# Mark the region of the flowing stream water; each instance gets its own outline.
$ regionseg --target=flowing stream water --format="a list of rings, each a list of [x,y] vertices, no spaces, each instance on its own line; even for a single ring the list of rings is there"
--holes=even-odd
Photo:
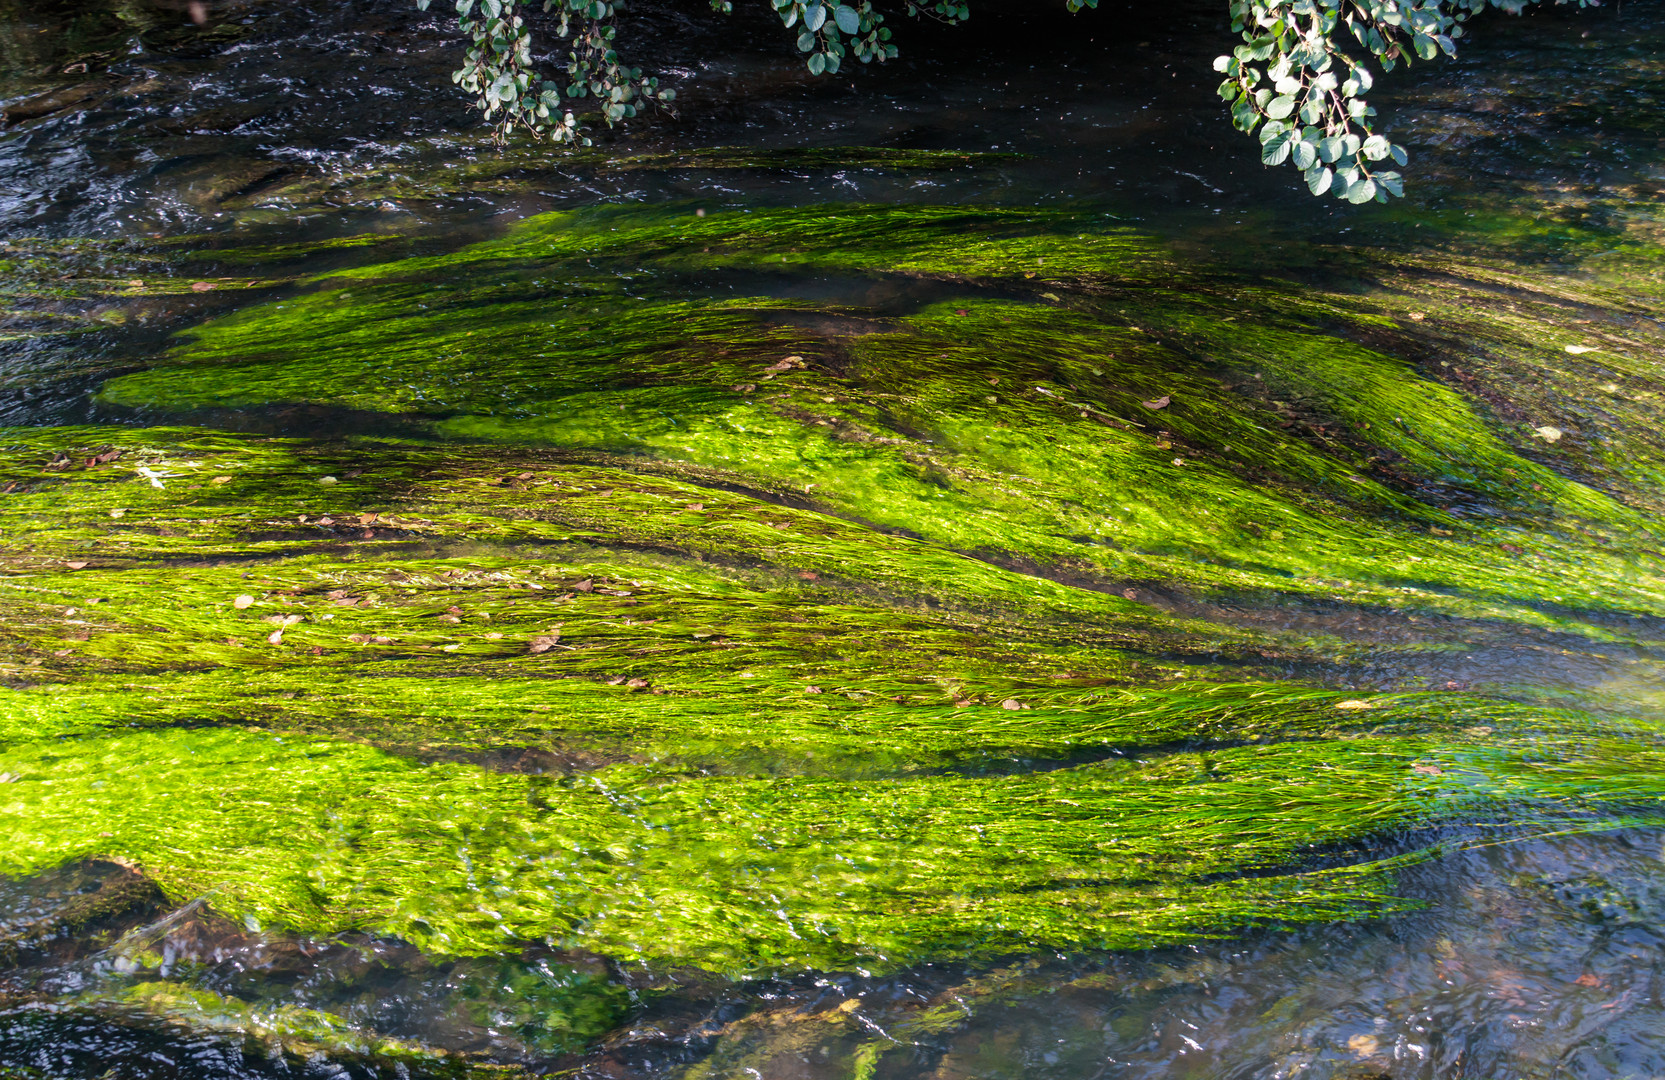
[[[1384,78],[1374,104],[1412,154],[1408,198],[1385,207],[1316,200],[1226,123],[1209,62],[1233,43],[1221,4],[1063,9],[989,0],[963,28],[905,24],[901,60],[815,80],[764,6],[719,18],[695,0],[646,0],[627,17],[630,55],[678,87],[679,104],[575,151],[490,143],[447,77],[462,48],[446,18],[395,2],[67,0],[0,11],[0,1077],[1045,1078],[1665,1078],[1665,249],[1665,13],[1656,2],[1478,18],[1459,58]]]

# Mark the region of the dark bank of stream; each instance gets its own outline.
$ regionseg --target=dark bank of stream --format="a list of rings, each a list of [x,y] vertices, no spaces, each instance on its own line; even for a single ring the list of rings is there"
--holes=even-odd
[[[988,3],[965,28],[903,27],[901,61],[814,81],[768,14],[646,0],[631,17],[636,55],[678,85],[681,105],[577,152],[491,147],[448,80],[459,46],[443,19],[392,0],[335,4],[79,0],[0,10],[0,1077],[1058,1078],[1665,1077],[1665,291],[1658,209],[1665,186],[1665,12],[1656,4],[1482,17],[1459,60],[1385,78],[1375,103],[1412,154],[1409,199],[1384,207],[1316,201],[1225,123],[1208,66],[1230,32],[1211,2],[1069,15],[1040,4]]]

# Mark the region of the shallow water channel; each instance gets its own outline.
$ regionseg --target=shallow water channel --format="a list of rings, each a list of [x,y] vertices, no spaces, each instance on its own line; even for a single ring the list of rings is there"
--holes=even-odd
[[[1314,199],[1225,123],[1208,64],[1232,42],[1212,2],[1082,13],[989,1],[964,28],[905,24],[899,61],[816,81],[768,14],[648,0],[629,16],[635,56],[679,87],[680,105],[576,152],[491,146],[448,81],[459,47],[444,18],[397,3],[88,1],[0,8],[0,1079],[301,1077],[898,1078],[1665,1077],[1665,286],[1658,207],[1665,190],[1665,10],[1655,3],[1480,18],[1460,58],[1384,78],[1374,103],[1413,155],[1406,200],[1358,208]]]

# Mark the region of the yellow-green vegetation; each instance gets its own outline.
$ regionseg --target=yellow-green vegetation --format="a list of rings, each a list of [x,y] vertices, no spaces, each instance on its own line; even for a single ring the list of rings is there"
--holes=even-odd
[[[1317,289],[1194,262],[1102,215],[951,208],[855,208],[711,214],[628,211],[544,216],[466,250],[335,270],[193,328],[149,368],[105,381],[98,398],[139,424],[9,430],[0,462],[0,816],[10,837],[0,871],[20,875],[91,857],[135,865],[170,897],[285,932],[394,934],[440,956],[511,955],[529,943],[660,968],[775,975],[1112,948],[1399,909],[1392,870],[1451,845],[1651,819],[1665,794],[1657,679],[1661,639],[1659,336],[1623,306],[1638,277],[1558,278],[1554,294],[1448,256],[1390,259],[1348,288]],[[577,982],[543,1026],[571,1048],[618,1022],[617,986]],[[148,985],[146,1005],[173,1016],[198,988]],[[283,1014],[304,1042],[335,1021]],[[1506,659],[1452,678],[1477,653]]]
[[[327,1055],[330,1060],[347,1063],[368,1062],[381,1066],[396,1063],[425,1077],[469,1080],[522,1075],[519,1070],[485,1067],[461,1057],[436,1053],[420,1044],[368,1033],[365,1028],[329,1012],[288,1005],[263,1007],[206,990],[163,981],[143,981],[117,994],[87,994],[72,1003],[77,1007],[115,1008],[135,1012],[197,1031],[229,1035],[250,1043],[266,1045],[272,1055],[302,1061]]]

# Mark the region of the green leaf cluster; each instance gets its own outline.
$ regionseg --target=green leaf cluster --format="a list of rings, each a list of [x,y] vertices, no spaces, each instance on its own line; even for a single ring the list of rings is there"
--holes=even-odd
[[[885,17],[874,10],[870,0],[863,0],[858,4],[846,4],[833,0],[770,0],[786,28],[798,30],[797,45],[800,51],[807,54],[806,63],[812,74],[837,73],[846,54],[853,55],[863,63],[893,58],[897,53],[896,47],[890,44],[891,31],[882,25]]]
[[[1238,129],[1259,135],[1265,165],[1294,164],[1315,196],[1330,194],[1353,203],[1384,202],[1403,193],[1403,177],[1387,165],[1406,166],[1407,150],[1374,131],[1375,110],[1364,97],[1373,87],[1372,63],[1389,72],[1401,62],[1453,54],[1466,21],[1490,5],[1517,14],[1529,0],[1232,0],[1233,27],[1244,39],[1231,54],[1216,58],[1214,68],[1226,77],[1218,88]],[[560,37],[573,36],[565,88],[532,72],[530,36],[513,0],[457,0],[461,28],[473,40],[464,64],[453,76],[494,124],[500,141],[515,127],[559,141],[588,145],[572,100],[592,97],[609,126],[634,116],[646,101],[672,102],[675,92],[621,62],[613,46],[618,5],[604,0],[545,0],[544,10],[557,16]],[[836,74],[851,55],[864,64],[897,56],[891,30],[871,0],[769,0],[814,75]],[[959,24],[971,16],[966,0],[903,0],[906,15]],[[1097,7],[1097,0],[1065,0],[1070,12]],[[731,13],[733,0],[710,0],[713,11]],[[1589,6],[1596,0],[1555,0]],[[431,0],[415,0],[425,10]]]
[[[1372,61],[1388,72],[1401,62],[1453,55],[1465,21],[1488,6],[1488,0],[1245,0],[1233,0],[1233,28],[1244,38],[1231,55],[1218,57],[1213,66],[1226,77],[1217,92],[1230,105],[1234,124],[1246,133],[1259,133],[1265,165],[1295,164],[1315,197],[1329,193],[1354,204],[1402,195],[1402,176],[1385,164],[1406,165],[1406,150],[1373,130],[1375,111],[1364,98],[1373,86]],[[1518,0],[1492,4],[1517,14],[1525,5]],[[1346,43],[1348,39],[1365,54],[1358,56]]]
[[[453,82],[475,96],[475,104],[493,127],[500,143],[516,128],[559,142],[589,145],[571,102],[593,97],[599,114],[610,125],[636,115],[646,101],[674,101],[675,90],[660,88],[658,79],[624,64],[613,46],[619,4],[600,0],[544,0],[543,11],[556,17],[558,36],[572,39],[565,71],[565,86],[534,71],[531,36],[516,0],[455,0],[460,28],[472,41],[462,67],[453,73]],[[426,10],[431,0],[415,0],[419,9]]]

